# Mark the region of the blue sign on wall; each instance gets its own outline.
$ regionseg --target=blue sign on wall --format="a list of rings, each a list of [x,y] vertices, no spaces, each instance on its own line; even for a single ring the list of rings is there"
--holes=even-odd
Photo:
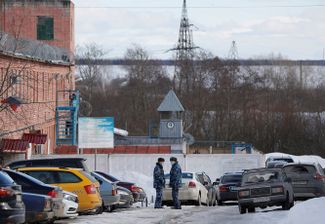
[[[78,144],[79,148],[85,149],[88,148],[114,148],[114,118],[110,117],[104,118],[97,118],[81,117],[83,118],[79,118],[78,125],[79,125],[78,132],[79,130]]]

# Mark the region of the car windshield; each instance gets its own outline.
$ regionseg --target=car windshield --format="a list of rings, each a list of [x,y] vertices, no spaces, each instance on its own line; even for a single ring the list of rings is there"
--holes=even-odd
[[[0,172],[0,186],[9,186],[13,184],[14,182],[11,178],[10,176],[5,173],[1,171]]]
[[[242,181],[242,175],[226,175],[222,177],[221,182],[222,184],[231,183],[238,183]]]
[[[191,173],[182,173],[182,179],[193,179],[193,174]],[[170,174],[165,174],[165,179],[169,179],[170,178]]]
[[[87,177],[90,181],[94,183],[98,181],[97,180],[87,172],[83,171],[80,171],[83,175]]]
[[[261,183],[266,182],[270,182],[277,181],[280,179],[280,175],[279,172],[275,171],[264,171],[260,172],[256,171],[258,172],[250,172],[243,175],[243,178],[242,183],[245,184]]]
[[[314,166],[310,165],[294,165],[290,166],[286,166],[284,169],[284,170],[289,177],[293,176],[291,175],[296,175],[311,174],[315,174],[316,172],[316,170]]]

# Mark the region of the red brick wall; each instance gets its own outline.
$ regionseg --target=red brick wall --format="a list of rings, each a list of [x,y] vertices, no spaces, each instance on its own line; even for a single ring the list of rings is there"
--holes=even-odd
[[[9,109],[0,112],[0,138],[20,138],[24,132],[28,133],[34,130],[39,130],[43,133],[48,135],[48,140],[44,148],[44,153],[48,154],[48,148],[50,148],[49,153],[53,153],[55,146],[55,121],[56,91],[59,90],[68,90],[74,88],[74,68],[69,66],[49,64],[22,59],[13,58],[8,56],[0,55],[0,85],[2,84],[8,74],[16,74],[18,77],[18,83],[14,85],[2,94],[0,92],[0,100],[7,98],[9,96],[17,96],[23,100],[25,104],[24,104],[15,112]],[[68,95],[64,100],[68,101]]]
[[[63,3],[68,1],[54,0],[56,1],[36,0],[31,0],[27,1],[19,0],[14,0],[4,4],[5,0],[0,0],[0,30],[11,34],[17,37],[35,40],[37,39],[37,16],[50,16],[54,18],[54,41],[43,41],[48,44],[67,49],[73,53],[74,53],[74,5],[71,1],[67,6]]]

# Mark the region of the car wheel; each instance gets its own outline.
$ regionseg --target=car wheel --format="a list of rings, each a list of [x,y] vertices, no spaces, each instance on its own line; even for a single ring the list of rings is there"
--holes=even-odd
[[[223,205],[223,201],[222,201],[218,199],[217,198],[217,202],[218,206],[222,206]]]
[[[248,213],[255,213],[256,210],[255,207],[249,207],[248,209]]]
[[[290,199],[289,198],[289,194],[287,193],[286,201],[282,204],[282,209],[285,210],[290,210],[291,206]]]
[[[96,214],[102,214],[104,210],[104,205],[103,205],[98,208],[97,209],[95,213]]]
[[[240,214],[245,214],[247,209],[245,208],[247,207],[241,206],[240,204],[238,205]]]
[[[200,193],[198,196],[198,199],[196,203],[197,206],[202,206],[201,195]]]

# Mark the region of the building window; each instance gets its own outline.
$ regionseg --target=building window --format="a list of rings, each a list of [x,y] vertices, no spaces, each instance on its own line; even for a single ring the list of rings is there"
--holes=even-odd
[[[38,16],[37,19],[37,39],[40,40],[54,40],[54,21],[53,17],[42,16]]]

